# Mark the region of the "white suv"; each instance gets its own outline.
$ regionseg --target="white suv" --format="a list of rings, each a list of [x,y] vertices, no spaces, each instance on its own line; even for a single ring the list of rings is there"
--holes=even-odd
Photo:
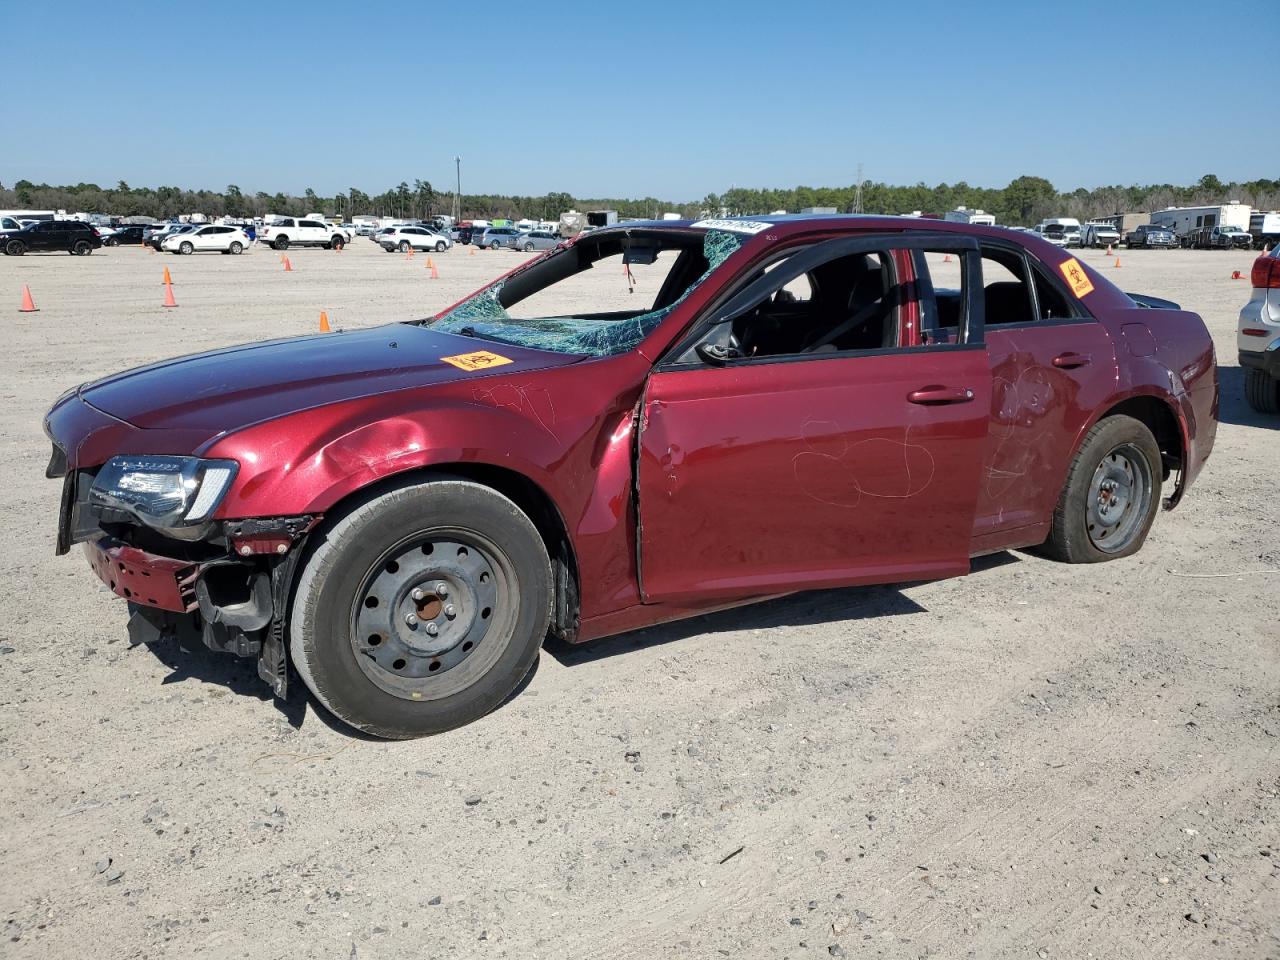
[[[168,235],[161,243],[161,250],[181,254],[191,254],[197,252],[219,252],[225,254],[238,255],[248,248],[249,244],[248,236],[238,228],[224,225],[206,225],[186,232]]]
[[[442,253],[454,244],[450,238],[434,232],[429,228],[422,226],[402,226],[400,227],[386,228],[377,235],[377,242],[388,252],[407,252],[411,249],[420,250],[432,250]]]
[[[278,250],[285,250],[292,246],[313,246],[340,249],[347,241],[345,234],[338,232],[323,221],[299,218],[280,217],[265,225],[258,234],[258,239]]]
[[[1280,414],[1280,244],[1268,253],[1258,257],[1251,270],[1252,295],[1239,314],[1237,341],[1239,362],[1244,374],[1244,391],[1247,402],[1256,411],[1268,414]]]

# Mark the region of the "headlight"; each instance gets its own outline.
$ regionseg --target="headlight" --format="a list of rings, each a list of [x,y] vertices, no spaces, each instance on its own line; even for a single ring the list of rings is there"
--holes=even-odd
[[[92,505],[131,514],[147,525],[158,528],[172,528],[197,524],[207,519],[219,505],[238,472],[238,463],[230,460],[204,460],[192,457],[162,456],[119,456],[111,459],[100,469],[92,485],[89,498]]]

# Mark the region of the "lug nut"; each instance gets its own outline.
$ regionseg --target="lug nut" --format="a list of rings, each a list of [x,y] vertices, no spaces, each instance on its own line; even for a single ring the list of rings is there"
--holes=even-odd
[[[421,601],[425,595],[423,591],[419,588],[412,589],[411,595],[412,599],[416,601]]]
[[[444,612],[447,618],[451,619],[456,616],[456,607],[452,604],[447,604],[444,608]]]
[[[442,599],[448,596],[448,587],[446,583],[442,582],[436,585],[436,595]]]
[[[408,613],[404,619],[406,624],[412,627],[418,625],[418,617],[412,613]]]
[[[425,627],[426,633],[430,636],[436,636],[438,633],[438,628],[436,624],[432,622],[428,622]]]

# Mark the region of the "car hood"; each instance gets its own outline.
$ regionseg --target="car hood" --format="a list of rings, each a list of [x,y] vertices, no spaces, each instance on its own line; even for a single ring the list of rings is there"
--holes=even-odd
[[[483,352],[505,361],[492,369],[505,374],[565,365],[582,360],[581,356],[546,352],[438,332],[413,324],[393,324],[369,329],[264,342],[193,355],[134,369],[80,387],[82,400],[112,417],[143,429],[198,431],[211,437],[299,411],[388,392],[494,375],[484,368],[464,369],[443,360]]]

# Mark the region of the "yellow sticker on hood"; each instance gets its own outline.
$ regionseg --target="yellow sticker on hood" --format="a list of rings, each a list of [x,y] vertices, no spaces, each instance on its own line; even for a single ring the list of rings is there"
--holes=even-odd
[[[487,351],[478,351],[470,353],[440,358],[441,360],[465,371],[475,371],[499,366],[512,363],[512,359]]]
[[[1060,269],[1070,287],[1078,299],[1094,291],[1094,287],[1078,261],[1074,258],[1069,258],[1060,265]]]

